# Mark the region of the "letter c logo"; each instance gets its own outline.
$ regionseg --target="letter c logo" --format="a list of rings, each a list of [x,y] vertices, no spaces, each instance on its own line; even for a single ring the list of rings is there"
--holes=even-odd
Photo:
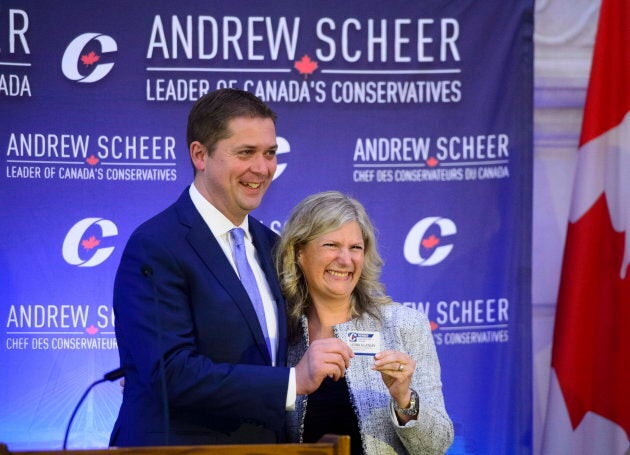
[[[83,83],[90,83],[98,81],[105,77],[113,67],[115,63],[110,63],[96,64],[92,70],[88,75],[84,76],[78,71],[78,63],[80,59],[82,51],[87,44],[94,39],[100,43],[101,49],[101,53],[113,52],[117,51],[117,45],[113,38],[97,33],[86,33],[77,37],[69,44],[64,53],[62,61],[62,72],[68,79]]]
[[[404,256],[407,261],[413,265],[428,266],[436,265],[445,259],[454,247],[453,244],[437,246],[427,258],[423,257],[420,247],[423,239],[428,229],[435,224],[440,228],[440,238],[447,236],[456,234],[457,230],[456,226],[452,220],[446,218],[436,217],[428,217],[423,219],[414,225],[409,232],[405,240],[404,247]]]
[[[87,230],[93,225],[98,225],[101,229],[103,238],[115,236],[119,233],[116,226],[112,221],[100,218],[87,218],[78,222],[70,229],[65,238],[62,249],[62,254],[64,259],[68,264],[83,267],[93,267],[102,263],[112,254],[114,247],[99,248],[95,250],[93,255],[87,260],[83,260],[79,254],[82,239]]]

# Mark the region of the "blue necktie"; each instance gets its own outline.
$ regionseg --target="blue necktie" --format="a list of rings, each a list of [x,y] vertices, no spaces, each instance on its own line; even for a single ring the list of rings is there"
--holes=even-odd
[[[263,303],[258,286],[256,282],[254,274],[247,259],[246,251],[244,241],[244,230],[241,228],[233,228],[230,232],[232,243],[232,251],[234,260],[242,283],[248,294],[256,312],[258,319],[264,335],[268,351],[271,355],[270,342],[267,327]]]

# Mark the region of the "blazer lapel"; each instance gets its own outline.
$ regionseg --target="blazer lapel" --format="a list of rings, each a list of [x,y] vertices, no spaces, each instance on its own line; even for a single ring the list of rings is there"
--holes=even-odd
[[[215,278],[217,283],[225,289],[241,312],[246,323],[253,335],[260,352],[267,364],[271,365],[271,359],[267,349],[265,339],[254,308],[245,289],[229,261],[226,257],[218,242],[197,211],[186,191],[186,198],[180,198],[180,221],[190,228],[187,238],[191,246],[197,253],[207,267],[209,271]]]
[[[263,226],[255,219],[249,216],[249,229],[252,236],[254,246],[258,253],[261,267],[265,275],[276,304],[277,313],[278,345],[276,360],[278,366],[286,366],[287,341],[287,328],[286,323],[287,319],[286,310],[286,305],[282,295],[271,253],[274,245],[270,241],[271,237],[265,232]]]

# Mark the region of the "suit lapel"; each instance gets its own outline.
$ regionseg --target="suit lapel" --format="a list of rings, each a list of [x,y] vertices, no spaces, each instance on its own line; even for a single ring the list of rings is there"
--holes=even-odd
[[[258,347],[267,364],[271,365],[271,359],[267,350],[265,339],[254,308],[244,287],[216,239],[192,203],[186,191],[185,198],[181,196],[179,208],[180,221],[189,227],[187,238],[191,246],[195,250],[219,285],[223,287],[232,298],[234,303],[239,309],[247,325],[255,338]]]
[[[252,236],[254,246],[257,250],[263,272],[264,272],[276,303],[277,314],[278,342],[278,347],[276,361],[277,366],[284,366],[286,363],[287,339],[287,330],[286,323],[287,319],[285,302],[281,292],[271,252],[274,245],[270,243],[271,237],[265,232],[263,227],[258,221],[249,216],[249,229]]]

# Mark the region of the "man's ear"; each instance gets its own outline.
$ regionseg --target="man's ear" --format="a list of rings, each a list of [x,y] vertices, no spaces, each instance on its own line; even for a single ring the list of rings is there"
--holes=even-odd
[[[207,150],[205,146],[198,141],[194,141],[190,144],[189,151],[190,157],[192,162],[195,169],[201,171],[205,169],[205,158],[207,154]]]

